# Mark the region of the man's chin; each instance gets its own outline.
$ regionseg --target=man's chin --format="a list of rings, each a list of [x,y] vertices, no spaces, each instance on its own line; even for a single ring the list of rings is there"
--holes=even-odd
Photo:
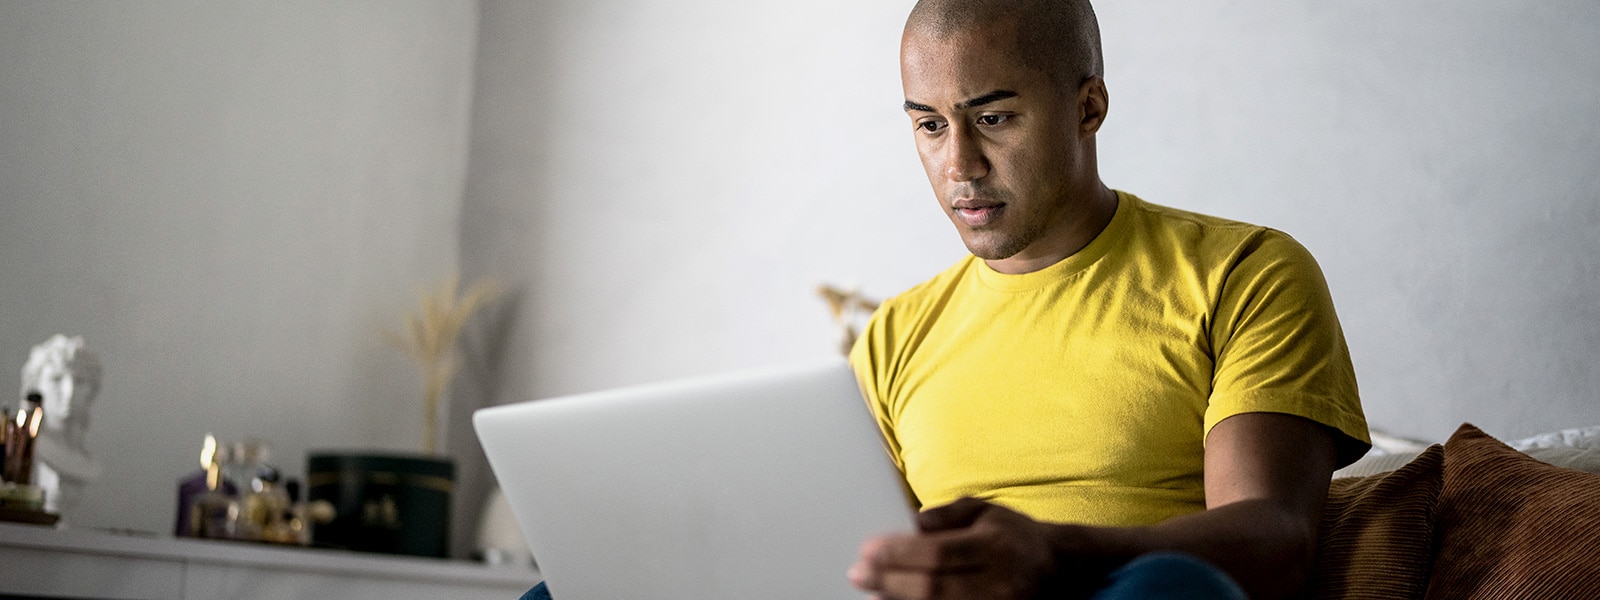
[[[1026,246],[1013,239],[1008,239],[1001,236],[970,232],[962,237],[964,244],[970,253],[976,257],[985,260],[1001,260],[1013,257],[1020,252]]]

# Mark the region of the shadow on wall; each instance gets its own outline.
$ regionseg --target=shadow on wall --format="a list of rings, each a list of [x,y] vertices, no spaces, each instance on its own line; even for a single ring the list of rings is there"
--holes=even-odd
[[[512,347],[511,342],[523,303],[524,293],[520,288],[502,288],[498,299],[482,307],[478,316],[467,325],[459,345],[463,367],[454,380],[452,398],[444,424],[447,435],[447,452],[458,459],[457,489],[453,499],[454,522],[462,525],[451,533],[452,556],[477,557],[483,549],[476,547],[476,533],[495,482],[471,424],[471,415],[477,409],[502,403],[519,401],[525,398],[503,398],[504,380]]]

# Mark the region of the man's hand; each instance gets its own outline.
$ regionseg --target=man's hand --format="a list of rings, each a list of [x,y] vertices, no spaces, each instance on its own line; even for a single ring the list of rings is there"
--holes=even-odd
[[[972,599],[1020,600],[1034,597],[1043,589],[1053,587],[1063,573],[1058,562],[1061,528],[1042,523],[1006,508],[969,497],[950,504],[926,510],[917,516],[919,532],[871,538],[862,546],[860,559],[848,572],[854,586],[882,598],[895,600]]]

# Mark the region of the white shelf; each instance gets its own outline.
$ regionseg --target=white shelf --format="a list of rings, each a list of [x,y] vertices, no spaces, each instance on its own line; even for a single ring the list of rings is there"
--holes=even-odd
[[[151,598],[367,598],[475,598],[513,600],[541,579],[532,569],[488,567],[478,563],[321,549],[291,548],[249,543],[188,539],[6,523],[0,525],[0,594],[28,594],[128,600]]]

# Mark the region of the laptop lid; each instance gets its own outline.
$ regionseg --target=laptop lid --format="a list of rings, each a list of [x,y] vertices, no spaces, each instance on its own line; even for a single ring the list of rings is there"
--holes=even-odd
[[[822,364],[764,369],[481,409],[474,414],[474,425],[484,450],[554,597],[560,600],[862,598],[844,575],[869,535],[914,527],[913,510],[851,371],[842,360]]]

